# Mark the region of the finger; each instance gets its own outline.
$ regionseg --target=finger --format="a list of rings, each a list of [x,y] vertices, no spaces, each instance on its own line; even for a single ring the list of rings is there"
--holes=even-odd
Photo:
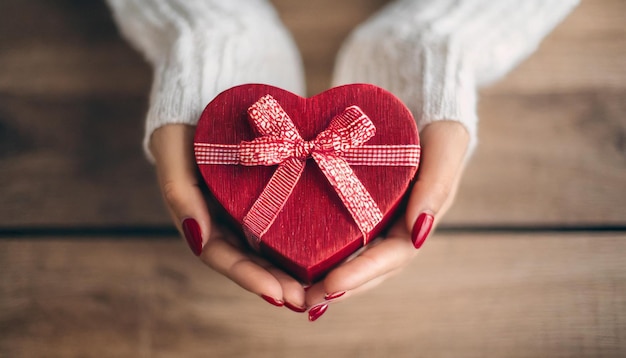
[[[340,302],[354,295],[373,288],[377,286],[390,277],[400,272],[402,268],[398,268],[375,278],[369,281],[355,289],[347,291],[338,297],[330,298],[327,296],[319,296],[323,294],[323,290],[316,292],[311,292],[312,296],[317,298],[312,298],[313,302],[318,302],[309,309],[309,320],[313,322],[320,318],[328,309],[330,304]],[[321,283],[317,288],[324,287]],[[311,288],[315,290],[316,288]]]
[[[392,276],[396,275],[402,271],[403,267],[399,267],[394,269],[372,279],[364,283],[353,289],[347,291],[339,297],[330,297],[326,296],[325,298],[327,302],[340,302],[350,297],[361,293],[369,290],[379,285]]]
[[[416,250],[420,248],[428,236],[438,217],[442,216],[453,199],[461,174],[469,140],[469,136],[465,128],[459,122],[451,121],[438,121],[428,125],[421,133],[421,143],[423,150],[417,180],[412,190],[406,211],[406,226],[410,233],[412,242]]]
[[[336,268],[321,282],[313,286],[307,293],[307,305],[314,305],[309,312],[309,320],[315,320],[327,310],[329,300],[343,299],[358,292],[369,289],[400,270],[402,266],[416,254],[414,247],[420,247],[434,223],[434,215],[440,213],[451,200],[455,192],[455,188],[458,183],[469,139],[468,133],[460,123],[451,121],[440,121],[427,126],[422,133],[422,161],[417,181],[411,193],[404,222],[400,222],[391,229],[387,239],[366,249],[362,254]],[[412,237],[411,243],[405,239],[408,235]]]
[[[339,266],[329,273],[325,279],[311,287],[307,292],[306,302],[309,306],[317,304],[325,300],[333,299],[345,296],[344,292],[348,292],[358,289],[369,282],[396,270],[401,267],[417,253],[411,244],[405,237],[409,235],[401,222],[395,230],[405,230],[404,235],[394,235],[373,245],[353,259]]]
[[[216,228],[206,246],[201,258],[207,265],[228,278],[243,288],[260,296],[268,302],[277,306],[285,306],[295,312],[305,312],[306,308],[304,299],[305,293],[304,289],[298,281],[273,265],[266,260],[234,245],[225,237],[228,233]]]
[[[294,312],[301,313],[305,312],[307,307],[305,301],[305,292],[302,284],[283,271],[275,267],[271,266],[266,269],[274,276],[281,286],[282,290],[282,296],[285,306]]]
[[[282,270],[276,267],[265,259],[254,254],[251,258],[253,262],[262,267],[272,274],[276,280],[280,283],[283,294],[282,298],[286,307],[295,312],[301,313],[306,311],[305,296],[305,290],[302,284],[294,278]]]
[[[193,143],[194,127],[180,124],[170,124],[158,129],[153,133],[150,144],[152,152],[156,159],[157,171],[159,182],[165,201],[177,227],[183,234],[192,251],[196,256],[200,255],[210,235],[211,221],[207,205],[198,180],[199,175],[195,163],[193,151]]]
[[[260,265],[254,257],[237,249],[221,237],[222,234],[216,231],[211,239],[206,244],[200,257],[207,265],[219,273],[225,276],[243,288],[262,297],[267,301],[277,306],[281,306],[284,304],[283,295],[283,290],[280,282],[268,268]]]
[[[199,181],[199,176],[193,154],[193,145],[194,127],[185,125],[167,125],[156,130],[151,137],[151,149],[156,159],[158,176],[165,200],[174,219],[195,254],[201,257],[206,264],[232,280],[245,289],[261,296],[267,301],[281,307],[285,299],[283,290],[292,307],[302,310],[304,303],[304,290],[296,280],[253,255],[249,255],[241,246],[231,243],[231,236],[222,230],[212,229],[209,211]]]

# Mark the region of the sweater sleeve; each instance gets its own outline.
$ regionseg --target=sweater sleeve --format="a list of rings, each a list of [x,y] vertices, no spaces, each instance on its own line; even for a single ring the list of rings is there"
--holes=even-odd
[[[478,88],[499,79],[535,50],[541,41],[577,4],[579,0],[497,0],[396,0],[367,22],[356,29],[341,49],[336,65],[334,77],[335,84],[359,82],[369,82],[387,89],[399,97],[410,109],[418,122],[419,129],[434,121],[446,119],[460,121],[470,133],[470,154],[476,143],[477,122],[476,105]]]
[[[170,123],[181,123],[195,125],[205,105],[222,91],[238,84],[255,82],[271,84],[300,94],[304,92],[303,72],[297,48],[272,7],[266,0],[107,0],[120,31],[135,48],[142,53],[153,69],[153,81],[145,128],[144,147],[149,159],[153,159],[148,148],[149,137],[155,129]]]

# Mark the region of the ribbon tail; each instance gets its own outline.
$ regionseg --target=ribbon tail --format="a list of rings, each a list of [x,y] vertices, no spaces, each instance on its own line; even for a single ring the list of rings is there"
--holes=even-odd
[[[321,170],[337,193],[359,228],[363,236],[363,245],[367,244],[368,239],[368,235],[382,219],[383,215],[378,206],[365,187],[354,173],[346,161],[342,157],[323,155],[313,153],[313,157]]]
[[[253,247],[257,248],[261,238],[269,229],[284,206],[287,200],[293,191],[305,167],[305,162],[292,158],[279,165],[262,192],[243,219],[244,230],[249,241]]]

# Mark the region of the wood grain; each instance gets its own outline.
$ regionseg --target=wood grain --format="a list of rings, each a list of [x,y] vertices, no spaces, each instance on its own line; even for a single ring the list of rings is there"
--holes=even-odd
[[[538,51],[498,83],[483,90],[479,105],[479,145],[468,167],[455,205],[446,219],[446,223],[457,225],[526,225],[624,225],[626,218],[626,30],[626,3],[618,0],[585,1],[543,42]]]
[[[104,1],[77,2],[71,0],[47,1],[37,0],[25,2],[17,0],[0,1],[0,34],[2,38],[0,45],[0,94],[40,99],[61,97],[78,100],[87,98],[111,96],[141,96],[145,98],[150,85],[150,71],[139,55],[132,50],[120,37]]]
[[[305,316],[271,306],[199,264],[182,242],[170,240],[121,240],[117,237],[0,240],[0,357],[209,357],[318,357],[626,357],[626,236],[622,233],[534,234],[436,235],[407,269],[371,292],[334,306],[316,324],[307,323]],[[143,160],[140,143],[150,81],[150,68],[120,39],[103,2],[2,0],[0,10],[0,227],[15,226],[151,225],[169,224],[150,166]],[[483,91],[480,106],[481,143],[468,169],[460,194],[447,223],[466,225],[625,225],[626,122],[626,4],[621,0],[586,1],[547,38],[537,52],[502,81]],[[284,21],[293,31],[307,66],[308,91],[312,94],[328,88],[335,52],[351,29],[386,2],[381,0],[312,1],[274,0]]]
[[[147,106],[147,96],[150,84],[150,70],[142,60],[119,36],[104,2],[63,1],[0,1],[0,134],[0,195],[3,203],[0,207],[0,226],[44,226],[145,225],[169,223],[169,218],[163,207],[152,169],[142,153],[143,119]]]
[[[144,98],[113,95],[79,99],[60,97],[56,98],[12,96],[0,96],[0,196],[2,200],[0,207],[0,223],[6,226],[111,225],[144,225],[164,223],[169,220],[163,209],[153,170],[144,158],[140,143],[141,139]]]
[[[626,263],[623,259],[626,243],[625,234],[581,234],[566,235],[435,235],[408,268],[374,290],[332,306],[321,319],[311,325],[304,315],[271,306],[206,268],[194,258],[181,240],[142,240],[113,241],[108,237],[85,240],[2,240],[0,247],[0,356],[5,357],[207,357],[313,357],[326,356],[349,357],[590,357],[622,357],[626,354]]]
[[[150,83],[150,69],[119,36],[103,2],[1,0],[0,4],[0,187],[0,226],[169,225],[152,170],[141,152],[142,125]],[[447,218],[448,225],[567,225],[578,223],[593,225],[624,225],[626,154],[626,88],[626,10],[622,0],[585,1],[544,41],[539,50],[502,81],[483,91],[480,103],[480,145],[469,165],[457,203]],[[309,94],[328,88],[335,53],[352,28],[385,4],[385,0],[314,1],[275,0],[281,17],[292,31],[306,62]]]
[[[626,91],[614,92],[605,91],[597,93],[517,95],[489,95],[481,104],[480,143],[463,180],[456,203],[446,218],[447,223],[455,225],[480,225],[484,226],[519,225],[525,226],[548,225],[580,226],[591,225],[623,225],[626,221],[626,116]]]

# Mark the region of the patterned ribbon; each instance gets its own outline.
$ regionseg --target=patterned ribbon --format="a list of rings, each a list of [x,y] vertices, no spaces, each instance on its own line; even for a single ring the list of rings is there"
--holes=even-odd
[[[198,165],[209,165],[218,164],[251,166],[262,165],[268,166],[279,165],[261,194],[243,219],[244,229],[252,244],[256,246],[261,238],[270,228],[295,187],[305,167],[307,158],[313,158],[348,210],[363,236],[364,244],[367,244],[367,234],[384,218],[377,204],[352,170],[350,165],[380,166],[418,166],[420,154],[420,145],[363,145],[375,135],[376,127],[358,106],[351,106],[332,119],[328,127],[311,141],[304,141],[289,116],[272,96],[266,95],[260,99],[247,110],[253,125],[261,136],[251,141],[243,141],[237,145],[198,143],[193,144]]]

